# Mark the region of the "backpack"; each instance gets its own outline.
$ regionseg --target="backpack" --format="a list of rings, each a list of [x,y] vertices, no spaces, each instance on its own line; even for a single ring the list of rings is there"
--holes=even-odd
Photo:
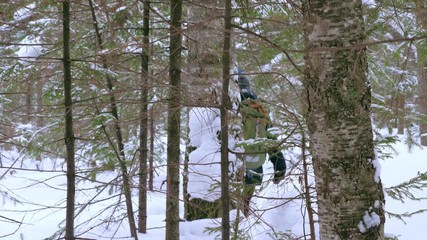
[[[270,119],[267,111],[261,101],[248,98],[244,100],[240,103],[240,112],[242,116],[243,128],[243,138],[246,140],[254,139],[255,140],[267,138],[267,127],[270,123]],[[261,144],[251,144],[245,147],[245,157],[246,167],[250,169],[256,169],[263,165],[265,161],[266,157],[267,149]]]

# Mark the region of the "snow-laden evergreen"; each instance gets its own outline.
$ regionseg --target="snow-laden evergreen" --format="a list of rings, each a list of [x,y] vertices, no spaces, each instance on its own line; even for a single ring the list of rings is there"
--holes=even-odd
[[[189,154],[188,193],[190,194],[190,198],[197,198],[212,202],[221,198],[220,182],[221,176],[221,160],[219,136],[220,132],[220,118],[219,109],[205,108],[193,108],[190,110],[189,123],[189,130],[190,146],[197,148]],[[230,153],[229,155],[230,165],[234,170],[236,166],[237,160],[235,155]],[[229,143],[229,149],[235,149],[235,143],[231,137]]]

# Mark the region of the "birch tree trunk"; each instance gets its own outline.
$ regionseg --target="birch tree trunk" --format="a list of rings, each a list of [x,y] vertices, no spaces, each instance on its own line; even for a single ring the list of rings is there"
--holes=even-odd
[[[419,101],[419,110],[422,115],[420,123],[421,145],[427,146],[427,56],[426,52],[427,48],[427,43],[425,40],[421,40],[417,45],[418,69],[418,79]],[[420,32],[427,32],[427,0],[416,0],[416,7],[415,11],[418,24],[418,28],[420,29]]]
[[[352,1],[333,0],[327,1],[315,0],[304,2],[305,37],[307,42],[306,63],[306,72],[304,84],[306,90],[307,110],[307,124],[308,124],[318,200],[318,209],[320,233],[320,239],[364,239],[371,240],[384,238],[384,199],[382,186],[379,176],[378,161],[374,155],[373,137],[371,122],[371,93],[366,74],[367,70],[366,50],[362,45],[365,39],[364,26],[362,15],[362,5],[360,0]]]
[[[170,78],[170,87],[168,107],[168,120],[167,132],[168,136],[167,145],[167,189],[166,212],[166,240],[172,240],[179,239],[179,224],[180,220],[179,215],[179,190],[180,180],[179,175],[180,153],[180,133],[181,91],[181,75],[182,27],[182,0],[178,0],[174,1],[171,1],[170,9],[171,15],[170,38],[169,74]]]

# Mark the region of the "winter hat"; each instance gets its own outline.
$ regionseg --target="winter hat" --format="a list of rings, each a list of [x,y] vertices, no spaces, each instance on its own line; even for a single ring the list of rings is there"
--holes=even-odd
[[[239,68],[237,68],[238,72],[238,83],[239,87],[241,90],[245,89],[250,90],[250,81],[244,74],[243,76],[243,71]]]
[[[250,80],[244,75],[242,70],[239,68],[237,68],[238,74],[238,84],[240,89],[242,100],[249,98],[254,100],[257,99],[257,95],[253,92],[250,86]]]

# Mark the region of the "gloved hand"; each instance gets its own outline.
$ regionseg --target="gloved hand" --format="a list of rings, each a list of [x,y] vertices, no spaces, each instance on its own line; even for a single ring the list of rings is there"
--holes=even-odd
[[[245,178],[245,184],[254,184],[259,185],[262,183],[263,175],[263,167],[261,166],[256,169],[246,169]]]
[[[273,181],[274,184],[278,184],[280,181],[284,179],[286,171],[286,163],[282,152],[278,150],[272,150],[269,154],[269,160],[273,163],[274,171],[275,171]]]

